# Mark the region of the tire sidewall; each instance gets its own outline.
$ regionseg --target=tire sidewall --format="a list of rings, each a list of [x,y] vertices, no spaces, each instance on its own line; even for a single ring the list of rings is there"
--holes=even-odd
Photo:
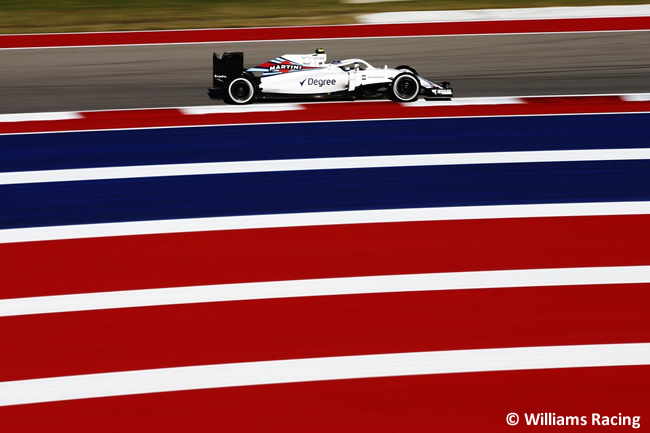
[[[254,99],[256,91],[254,83],[246,77],[242,76],[234,79],[228,84],[227,89],[227,94],[228,102],[241,105],[251,103]],[[249,93],[244,97],[240,97],[233,94],[234,87],[239,85],[244,84],[249,88]]]
[[[402,102],[411,102],[417,100],[419,96],[421,88],[419,80],[415,75],[408,73],[403,73],[398,75],[397,75],[393,81],[393,84],[391,89],[392,97],[395,101]],[[401,81],[407,79],[411,79],[415,85],[416,90],[413,95],[400,95],[397,87]]]

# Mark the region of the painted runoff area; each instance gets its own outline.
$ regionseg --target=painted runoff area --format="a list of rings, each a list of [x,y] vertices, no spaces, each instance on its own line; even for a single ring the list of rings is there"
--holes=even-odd
[[[451,390],[471,389],[460,385],[466,376],[475,384],[490,376],[512,391],[520,381],[555,384],[553,390],[538,389],[535,395],[558,401],[557,383],[577,383],[574,389],[629,389],[642,383],[650,361],[646,312],[650,265],[648,132],[648,94],[473,99],[405,105],[380,102],[197,107],[58,113],[0,115],[0,250],[7,259],[0,309],[6,358],[0,390],[6,424],[17,429],[77,414],[92,426],[105,406],[125,404],[122,418],[132,425],[175,424],[168,416],[148,416],[148,404],[165,413],[184,413],[201,392],[226,392],[222,407],[246,394],[247,410],[262,410],[290,399],[258,397],[286,386],[312,386],[318,404],[366,394],[373,405],[391,401],[379,420],[406,409],[404,401],[437,399],[426,385],[451,379]],[[300,37],[349,37],[373,30],[374,38],[410,31],[426,34],[494,30],[574,31],[579,28],[648,30],[646,12],[634,17],[548,17],[530,21],[519,16],[479,22],[299,28]],[[61,46],[77,39],[81,45],[152,43],[195,43],[218,37],[276,37],[278,29],[226,30],[0,37],[3,47]],[[207,424],[207,409],[183,418]],[[637,410],[631,392],[616,401]],[[489,409],[498,412],[503,401],[491,394]],[[389,399],[403,387],[411,398]],[[591,402],[591,392],[571,401]],[[620,383],[627,373],[637,381]],[[263,114],[251,124],[250,112]]]

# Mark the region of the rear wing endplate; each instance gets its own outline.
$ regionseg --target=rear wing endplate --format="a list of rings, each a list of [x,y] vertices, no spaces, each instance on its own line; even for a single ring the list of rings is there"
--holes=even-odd
[[[241,75],[244,70],[244,52],[224,52],[221,57],[215,53],[213,53],[213,87],[218,88],[223,88],[225,83]]]

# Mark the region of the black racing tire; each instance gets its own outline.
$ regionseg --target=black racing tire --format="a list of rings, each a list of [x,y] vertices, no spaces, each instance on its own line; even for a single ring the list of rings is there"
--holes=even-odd
[[[402,65],[398,66],[394,69],[403,70],[407,70],[414,74],[415,75],[419,75],[415,69],[407,65]]]
[[[418,99],[421,89],[419,79],[414,75],[410,73],[403,73],[396,76],[393,81],[390,91],[391,99],[398,102],[412,102]]]
[[[256,92],[256,87],[252,80],[245,76],[240,76],[228,82],[224,96],[224,101],[231,104],[241,105],[253,102]]]

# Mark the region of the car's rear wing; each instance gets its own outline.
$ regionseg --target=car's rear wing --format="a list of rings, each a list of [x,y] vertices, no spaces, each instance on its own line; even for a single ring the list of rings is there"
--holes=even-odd
[[[244,70],[244,52],[224,52],[221,58],[215,53],[213,53],[213,88],[223,88],[226,82],[240,76]]]

